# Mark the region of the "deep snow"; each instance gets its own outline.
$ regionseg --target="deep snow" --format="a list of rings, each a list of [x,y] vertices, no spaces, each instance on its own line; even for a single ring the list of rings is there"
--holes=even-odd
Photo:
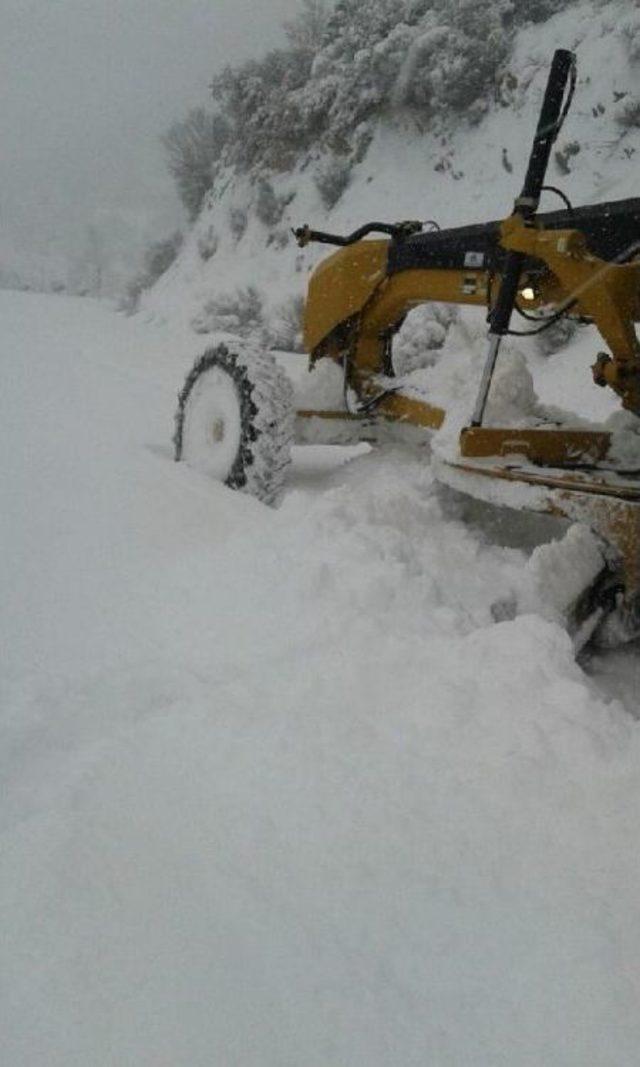
[[[637,1064],[640,937],[640,746],[637,723],[621,703],[602,696],[575,661],[568,636],[535,599],[525,553],[489,543],[434,491],[426,456],[394,449],[300,450],[284,503],[272,511],[171,461],[172,413],[182,374],[201,343],[87,301],[0,292],[5,372],[0,401],[4,461],[1,474],[3,876],[3,1015],[0,1061],[13,1065],[323,1065],[628,1065]],[[620,659],[638,679],[636,650]],[[602,678],[617,660],[602,659]]]

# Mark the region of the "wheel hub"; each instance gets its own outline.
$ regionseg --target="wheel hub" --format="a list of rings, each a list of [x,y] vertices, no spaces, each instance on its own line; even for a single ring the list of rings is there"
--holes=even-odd
[[[192,466],[210,477],[223,482],[231,475],[241,446],[242,432],[241,408],[236,384],[231,374],[223,367],[214,364],[208,368],[197,378],[189,395],[185,416],[182,444],[183,457]]]
[[[214,444],[223,442],[225,435],[225,421],[223,417],[219,416],[213,420],[211,427],[211,439]]]

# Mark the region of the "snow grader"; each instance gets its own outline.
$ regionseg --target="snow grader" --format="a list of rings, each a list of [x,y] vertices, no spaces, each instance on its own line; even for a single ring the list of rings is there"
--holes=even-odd
[[[581,599],[582,642],[596,633],[608,644],[627,641],[640,633],[640,459],[619,458],[608,430],[576,418],[573,425],[548,419],[522,426],[488,425],[485,415],[502,341],[511,334],[514,311],[534,320],[528,332],[539,332],[567,316],[595,325],[607,349],[594,354],[593,383],[615,391],[624,409],[640,420],[640,349],[634,326],[640,319],[640,198],[574,208],[556,188],[566,205],[556,212],[538,213],[551,152],[570,106],[576,83],[576,60],[572,52],[558,49],[553,58],[522,190],[508,219],[444,230],[424,231],[421,222],[368,223],[346,237],[303,227],[293,231],[300,246],[318,242],[339,247],[311,275],[304,315],[304,343],[312,368],[322,359],[339,364],[344,380],[344,410],[293,409],[292,389],[286,375],[269,353],[222,344],[205,351],[190,373],[179,397],[174,441],[176,459],[183,459],[224,482],[272,502],[279,496],[296,424],[320,420],[328,426],[348,423],[353,428],[393,424],[420,428],[433,438],[432,459],[437,479],[474,498],[534,512],[545,512],[589,527],[601,551],[601,569]],[[393,381],[392,340],[410,309],[431,301],[487,308],[487,351],[473,408],[449,445],[437,446],[447,414],[441,406]]]

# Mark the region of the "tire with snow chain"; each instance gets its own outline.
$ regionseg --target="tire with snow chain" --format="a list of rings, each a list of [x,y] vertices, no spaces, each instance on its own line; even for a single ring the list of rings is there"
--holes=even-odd
[[[242,490],[269,504],[276,503],[283,489],[294,432],[293,389],[288,378],[269,353],[248,348],[231,351],[224,343],[206,351],[194,365],[180,394],[175,421],[175,458],[233,488]]]

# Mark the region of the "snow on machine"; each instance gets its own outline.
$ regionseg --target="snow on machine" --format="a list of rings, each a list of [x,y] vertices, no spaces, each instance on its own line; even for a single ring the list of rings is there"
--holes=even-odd
[[[579,599],[580,645],[596,632],[608,644],[629,640],[640,632],[640,455],[618,448],[610,431],[583,420],[537,419],[522,425],[487,425],[487,404],[503,338],[510,336],[513,311],[534,319],[527,332],[538,333],[566,317],[595,325],[607,349],[596,354],[592,370],[594,384],[614,390],[633,424],[640,415],[640,350],[634,327],[640,316],[640,198],[575,208],[561,195],[567,207],[551,213],[538,214],[550,153],[568,111],[576,83],[575,55],[562,49],[554,54],[522,191],[508,219],[425,233],[421,222],[368,223],[347,237],[301,228],[294,232],[301,247],[313,241],[340,247],[317,266],[310,279],[304,317],[304,340],[312,368],[322,360],[340,365],[344,383],[344,410],[293,409],[293,392],[286,374],[270,354],[220,345],[205,352],[191,372],[180,395],[176,419],[175,454],[224,482],[273,503],[282,487],[295,427],[323,424],[330,432],[345,426],[370,436],[373,427],[396,425],[422,428],[433,437],[432,461],[437,479],[481,501],[558,516],[591,529],[598,546],[598,564],[590,570],[589,587]],[[432,301],[488,308],[488,347],[475,404],[453,436],[443,432],[448,413],[436,403],[395,381],[391,356],[392,339],[410,309]],[[372,232],[384,237],[367,241]]]

